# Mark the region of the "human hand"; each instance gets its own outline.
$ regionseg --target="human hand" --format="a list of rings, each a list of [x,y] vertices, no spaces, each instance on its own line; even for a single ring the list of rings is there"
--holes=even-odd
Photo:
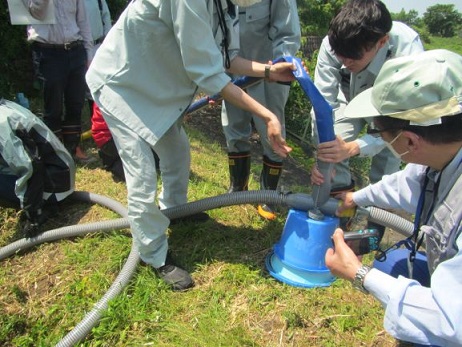
[[[273,64],[274,63],[270,61],[267,63],[271,66],[270,69],[270,76],[268,80],[271,82],[290,82],[295,80],[295,78],[293,74],[293,71],[297,69],[296,68],[295,64],[287,62],[280,62]]]
[[[343,192],[339,194],[334,197],[341,200],[341,202],[338,207],[336,213],[337,216],[342,216],[343,212],[350,209],[353,209],[358,205],[354,202],[353,197],[353,192]]]
[[[270,120],[267,124],[267,133],[268,139],[275,153],[284,158],[292,151],[292,147],[288,146],[285,140],[282,136],[280,121],[276,118],[274,120]]]
[[[311,177],[310,175],[312,185],[317,185],[319,186],[323,184],[324,182],[324,178],[323,174],[319,171],[316,165],[313,165],[311,172]]]
[[[349,158],[359,153],[359,147],[355,141],[349,142],[345,142],[340,136],[336,136],[335,140],[322,143],[319,144],[317,148],[317,158],[322,161],[332,163],[337,163]]]
[[[312,168],[311,173],[311,177],[310,175],[312,185],[322,185],[324,182],[324,176],[320,170],[319,169],[317,165],[314,165]],[[336,171],[335,172],[335,168],[332,168],[331,176],[331,180],[335,175]]]
[[[306,73],[309,75],[309,71],[307,67],[306,66],[305,62],[303,61],[301,61],[301,64]]]
[[[325,261],[326,265],[334,276],[340,277],[348,280],[353,281],[358,270],[362,265],[360,261],[354,252],[347,245],[344,240],[344,234],[341,228],[337,228],[332,238],[336,248],[329,248],[326,253],[325,257]]]

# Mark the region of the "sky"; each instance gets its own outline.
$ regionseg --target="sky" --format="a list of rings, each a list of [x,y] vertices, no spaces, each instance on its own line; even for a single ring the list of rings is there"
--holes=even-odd
[[[462,13],[462,0],[382,0],[385,4],[390,12],[396,13],[402,11],[400,10],[404,8],[405,11],[408,12],[411,10],[416,10],[421,18],[422,17],[427,8],[436,4],[454,4],[456,10]]]

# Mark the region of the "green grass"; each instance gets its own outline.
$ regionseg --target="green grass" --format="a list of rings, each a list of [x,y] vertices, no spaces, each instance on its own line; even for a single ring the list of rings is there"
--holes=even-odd
[[[129,284],[118,297],[111,301],[99,323],[79,346],[313,346],[394,346],[394,340],[382,330],[383,310],[375,300],[354,290],[349,283],[339,279],[329,287],[308,289],[292,287],[275,280],[267,273],[264,263],[265,257],[280,237],[287,212],[283,209],[278,219],[272,222],[264,221],[257,215],[255,206],[239,205],[209,211],[211,220],[203,224],[178,224],[171,227],[169,243],[174,256],[193,275],[196,285],[192,290],[182,293],[171,292],[149,267],[141,263]],[[95,233],[82,237],[45,244],[3,260],[0,267],[0,346],[51,346],[57,343],[80,322],[106,292],[121,269],[130,251],[131,239],[129,229]],[[192,161],[189,201],[193,201],[225,193],[228,183],[228,171],[226,157],[222,146],[193,128],[186,126],[191,141]],[[98,163],[90,168],[78,167],[76,190],[90,191],[126,203],[125,184],[113,182],[109,173],[101,169]],[[79,202],[69,202],[61,209],[59,218],[47,223],[48,229],[66,225],[118,218],[116,214],[103,207]],[[0,212],[0,247],[21,237],[18,212],[3,208]],[[304,157],[300,148],[296,148],[291,159],[303,168],[312,165],[312,159]],[[307,192],[305,181],[285,188],[294,192]],[[96,150],[90,141],[86,147],[95,156]],[[254,179],[250,182],[251,189],[257,189],[259,183]]]
[[[286,215],[284,209],[276,221],[268,222],[258,218],[254,205],[239,205],[208,211],[212,219],[204,224],[179,224],[171,227],[169,241],[173,254],[192,275],[196,283],[195,289],[182,293],[172,292],[146,265],[140,264],[128,286],[110,304],[99,323],[79,346],[211,346],[394,346],[395,342],[382,328],[383,310],[376,300],[354,290],[347,281],[337,280],[330,287],[307,289],[292,287],[277,281],[267,273],[264,263],[265,257],[280,237]],[[80,322],[106,292],[121,269],[130,251],[131,239],[129,230],[118,230],[44,244],[1,261],[0,270],[0,346],[51,346],[57,343]],[[189,196],[190,201],[223,194],[228,186],[228,170],[223,146],[195,129],[187,126],[192,148],[192,166]],[[89,168],[78,167],[76,189],[103,195],[126,204],[125,184],[113,182],[110,175],[99,167],[99,163]],[[114,212],[100,206],[69,202],[64,205],[58,218],[47,223],[47,230],[62,226],[119,218]],[[0,248],[21,237],[20,213],[10,209],[0,209]],[[462,54],[462,38],[447,39],[432,37],[425,49],[446,48]],[[298,166],[307,169],[314,163],[294,141],[289,142],[294,149],[290,159]],[[284,188],[293,192],[309,192],[306,182],[299,182]],[[363,173],[368,160],[352,160],[354,172]],[[254,178],[250,183],[251,189],[257,189],[259,166],[252,168]],[[31,100],[33,111],[39,111],[39,101]],[[89,142],[86,148],[96,156],[94,145]]]
[[[461,55],[462,55],[462,37],[454,36],[456,37],[449,38],[445,38],[441,37],[431,36],[430,38],[430,42],[424,44],[426,50],[437,49],[442,48],[450,50]]]

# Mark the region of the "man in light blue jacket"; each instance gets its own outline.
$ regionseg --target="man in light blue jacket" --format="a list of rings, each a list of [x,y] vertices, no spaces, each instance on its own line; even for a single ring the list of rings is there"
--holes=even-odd
[[[183,117],[198,91],[211,95],[220,92],[223,98],[260,116],[267,123],[269,139],[275,151],[284,157],[290,150],[282,136],[281,125],[276,115],[254,100],[232,82],[226,71],[262,78],[267,74],[273,79],[287,82],[294,79],[292,71],[296,67],[287,63],[272,65],[256,63],[237,56],[239,47],[236,8],[224,0],[169,1],[135,0],[130,3],[111,30],[96,54],[87,74],[87,82],[95,101],[99,106],[113,136],[123,163],[128,193],[128,213],[132,233],[140,252],[141,259],[156,269],[159,276],[175,290],[183,290],[193,286],[193,281],[188,272],[173,264],[167,257],[168,245],[166,231],[170,221],[159,210],[156,202],[157,182],[153,149],[159,157],[162,175],[162,189],[158,197],[158,205],[163,209],[186,203],[190,164],[190,153],[189,142],[181,123]]]
[[[348,158],[356,155],[372,157],[369,179],[372,183],[379,181],[383,175],[399,170],[400,160],[393,157],[380,138],[374,138],[368,135],[359,137],[360,133],[368,123],[365,119],[352,119],[344,117],[344,109],[355,96],[374,85],[376,78],[385,62],[396,57],[412,55],[424,51],[418,34],[411,28],[400,22],[392,22],[391,16],[385,5],[380,0],[350,0],[342,8],[330,24],[328,35],[323,40],[317,60],[314,81],[318,89],[334,110],[334,130],[337,136],[336,140],[320,144],[317,149],[317,158],[325,162],[335,163],[332,190],[333,194],[354,189],[355,185],[350,170]],[[315,135],[316,131],[315,122],[312,122]],[[380,228],[383,234],[383,227],[373,226]]]
[[[112,22],[110,12],[106,0],[85,0],[85,6],[92,37],[93,39],[93,57],[96,51],[100,46],[112,26]],[[90,113],[91,115],[93,112],[93,101],[90,93],[87,89],[86,97],[88,102]]]
[[[300,26],[296,0],[263,0],[249,7],[239,8],[240,48],[239,55],[247,59],[266,63],[286,55],[295,56],[300,46]],[[258,132],[263,151],[260,179],[260,189],[276,190],[282,172],[283,158],[274,152],[267,137],[266,123],[251,113],[224,101],[222,108],[222,124],[227,143],[230,178],[229,192],[247,190],[251,165],[251,157],[250,153],[251,145],[250,139],[253,129],[253,124]],[[285,123],[284,110],[289,94],[290,85],[265,81],[246,89],[249,94],[277,115],[281,123],[283,136],[285,136]],[[270,220],[277,218],[274,209],[266,204],[262,204],[258,206],[258,213],[263,217]]]

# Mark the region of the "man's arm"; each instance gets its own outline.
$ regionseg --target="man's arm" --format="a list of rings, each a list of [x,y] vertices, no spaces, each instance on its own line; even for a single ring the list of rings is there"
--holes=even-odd
[[[462,317],[459,312],[462,306],[460,272],[462,265],[462,237],[459,230],[459,236],[457,242],[459,251],[454,257],[443,262],[438,266],[432,275],[431,288],[421,286],[417,281],[402,277],[395,278],[376,269],[371,269],[364,277],[363,285],[366,290],[381,302],[385,309],[384,324],[385,329],[394,337],[401,340],[426,345],[449,346],[459,346],[462,342],[462,332],[459,328],[462,324]],[[337,229],[333,237],[336,249],[330,248],[326,253],[326,265],[334,275],[352,281],[361,265],[357,257],[343,240],[343,233],[341,229]]]
[[[102,5],[103,9],[102,11],[103,31],[104,35],[107,35],[112,26],[112,23],[110,11],[107,4],[106,0],[102,0]]]
[[[76,7],[76,23],[79,28],[80,34],[83,39],[85,48],[87,52],[88,66],[93,58],[93,40],[90,25],[86,11],[84,0],[77,0]]]
[[[275,152],[282,157],[286,157],[291,150],[291,148],[286,144],[285,140],[282,136],[281,124],[276,116],[276,115],[259,103],[240,88],[230,82],[225,87],[221,92],[224,100],[244,110],[251,112],[260,118],[266,123],[267,127],[268,138]]]

